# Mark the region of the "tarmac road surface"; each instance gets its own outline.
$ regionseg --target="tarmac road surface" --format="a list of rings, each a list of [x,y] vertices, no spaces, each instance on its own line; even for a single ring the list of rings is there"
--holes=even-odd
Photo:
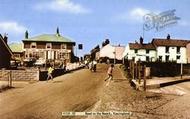
[[[92,108],[95,103],[99,100],[99,93],[104,83],[104,78],[105,78],[108,66],[106,65],[101,65],[101,69],[98,64],[96,73],[92,72],[87,69],[78,70],[61,76],[53,79],[55,81],[43,81],[31,84],[23,88],[17,88],[6,91],[0,94],[0,118],[3,119],[58,119],[62,118],[61,113],[65,111],[83,111]]]

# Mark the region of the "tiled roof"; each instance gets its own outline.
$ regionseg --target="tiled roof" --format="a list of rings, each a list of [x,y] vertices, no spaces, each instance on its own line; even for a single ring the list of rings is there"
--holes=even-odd
[[[174,39],[166,39],[154,38],[152,41],[152,42],[156,47],[159,46],[176,46],[185,47],[190,41],[190,40],[186,40]]]
[[[4,39],[3,41],[3,37],[0,33],[0,38],[1,42],[0,43],[2,43],[6,48],[11,55],[12,57],[13,55],[13,54],[11,50],[7,44],[8,43],[5,43]]]
[[[33,41],[48,42],[57,42],[72,43],[76,43],[74,42],[73,42],[69,39],[60,35],[56,34],[45,34],[41,35],[34,37],[22,40],[25,41]]]
[[[22,45],[22,43],[12,43],[10,44],[9,45],[9,46],[12,52],[23,52]]]
[[[151,49],[149,50],[153,49],[154,50],[155,49],[154,45],[150,43],[146,44],[134,43],[129,43],[130,50],[131,49]]]

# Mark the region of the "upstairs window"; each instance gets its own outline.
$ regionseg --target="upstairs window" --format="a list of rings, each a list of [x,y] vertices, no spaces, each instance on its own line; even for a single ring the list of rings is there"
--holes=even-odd
[[[61,47],[61,49],[67,49],[67,45],[66,44],[62,44]]]
[[[181,53],[180,52],[180,47],[177,47],[177,54]]]
[[[52,44],[50,43],[46,43],[46,49],[51,49],[52,48]]]
[[[169,53],[169,47],[167,45],[166,49],[166,53]]]
[[[147,54],[149,54],[149,50],[147,48],[146,53]]]
[[[139,50],[135,49],[135,53],[138,53],[138,51]]]
[[[31,43],[31,48],[36,48],[36,43],[34,42]]]

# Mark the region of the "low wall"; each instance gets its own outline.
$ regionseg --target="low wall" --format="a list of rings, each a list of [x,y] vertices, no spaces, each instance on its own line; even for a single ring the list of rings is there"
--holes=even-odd
[[[23,81],[38,80],[42,81],[47,79],[47,71],[41,71],[37,69],[27,69],[25,70],[0,70],[0,81],[3,80],[9,80],[10,77],[13,81]],[[84,67],[83,65],[81,66],[75,67],[72,69],[66,71],[63,69],[56,69],[54,70],[52,75],[54,76],[52,77],[56,77],[72,71],[80,69]]]
[[[35,80],[39,80],[39,71],[35,69],[30,69],[26,70],[0,70],[0,80],[8,80],[10,76],[11,79],[17,81],[15,80],[24,81]]]

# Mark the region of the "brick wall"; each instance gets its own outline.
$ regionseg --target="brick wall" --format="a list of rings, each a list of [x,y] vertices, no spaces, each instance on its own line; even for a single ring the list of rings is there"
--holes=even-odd
[[[26,81],[33,80],[39,80],[39,71],[37,70],[32,69],[28,70],[0,70],[0,80],[8,80],[8,79],[10,75],[13,81],[16,80]]]

